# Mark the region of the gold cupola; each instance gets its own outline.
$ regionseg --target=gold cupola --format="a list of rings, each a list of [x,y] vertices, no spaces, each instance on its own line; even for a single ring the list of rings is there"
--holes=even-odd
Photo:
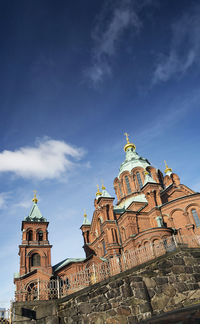
[[[126,137],[127,144],[124,146],[124,151],[126,152],[128,148],[133,148],[135,151],[136,147],[135,144],[131,143],[130,144],[129,138],[129,134],[128,133],[124,133],[124,134]]]
[[[166,173],[164,174],[169,174],[170,173],[171,174],[172,173],[172,169],[168,167],[166,160],[165,162],[164,160],[165,166],[166,167],[164,172]]]
[[[96,197],[98,197],[102,195],[101,191],[100,193],[99,185],[97,185],[97,188]]]

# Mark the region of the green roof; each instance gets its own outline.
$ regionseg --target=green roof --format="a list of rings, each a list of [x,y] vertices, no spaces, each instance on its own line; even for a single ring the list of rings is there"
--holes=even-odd
[[[66,258],[66,259],[60,262],[52,267],[54,272],[69,264],[69,263],[73,263],[82,262],[87,259],[83,258]]]
[[[47,221],[42,215],[38,207],[36,202],[35,201],[30,212],[28,216],[27,217],[26,216],[24,220],[26,221],[39,222],[45,222]]]

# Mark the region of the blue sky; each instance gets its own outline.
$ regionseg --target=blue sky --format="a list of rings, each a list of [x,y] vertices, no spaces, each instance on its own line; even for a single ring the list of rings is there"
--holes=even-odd
[[[140,155],[147,158],[156,167],[164,170],[163,160],[167,159],[168,165],[181,177],[181,182],[198,191],[200,187],[199,160],[200,78],[200,7],[197,1],[187,0],[178,1],[156,0],[89,0],[83,1],[22,0],[18,1],[1,1],[0,6],[0,182],[0,221],[1,227],[0,276],[1,280],[0,307],[7,305],[13,296],[13,273],[19,270],[18,246],[21,241],[21,222],[31,209],[34,188],[38,191],[39,207],[43,215],[49,222],[49,240],[53,244],[52,257],[53,264],[67,257],[84,257],[82,247],[83,243],[80,228],[85,208],[91,220],[97,184],[103,179],[108,191],[113,194],[113,181],[124,158],[123,146],[125,142],[124,131],[128,132]]]

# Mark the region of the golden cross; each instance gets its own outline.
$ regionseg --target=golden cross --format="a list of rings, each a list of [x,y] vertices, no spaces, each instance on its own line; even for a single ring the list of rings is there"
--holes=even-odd
[[[127,143],[129,143],[129,135],[126,131],[124,134],[126,137]]]
[[[36,195],[37,191],[35,190],[33,190],[34,194],[34,197],[36,197]]]

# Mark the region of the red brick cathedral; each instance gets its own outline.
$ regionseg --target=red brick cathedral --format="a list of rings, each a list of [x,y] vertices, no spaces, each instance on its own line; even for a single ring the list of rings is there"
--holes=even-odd
[[[51,246],[48,240],[48,222],[42,215],[38,207],[36,195],[33,200],[33,206],[29,215],[22,222],[22,242],[19,246],[20,266],[20,273],[15,275],[14,282],[16,285],[16,292],[20,291],[22,284],[28,293],[35,287],[40,280],[44,280],[49,281],[53,278],[61,278],[66,281],[70,274],[86,269],[92,263],[102,263],[114,256],[120,256],[122,253],[143,247],[150,243],[154,244],[159,241],[167,239],[171,237],[195,236],[195,234],[200,234],[200,193],[195,192],[180,182],[178,175],[173,173],[172,169],[167,166],[166,161],[165,175],[159,170],[152,166],[148,160],[138,155],[135,144],[129,142],[128,134],[126,134],[127,143],[124,147],[125,155],[125,160],[121,165],[117,176],[114,180],[114,187],[118,203],[114,204],[115,197],[111,197],[106,189],[103,185],[101,190],[98,188],[94,202],[94,211],[91,224],[85,213],[83,223],[81,227],[84,241],[84,248],[86,257],[80,259],[68,258],[53,266],[51,264]]]

